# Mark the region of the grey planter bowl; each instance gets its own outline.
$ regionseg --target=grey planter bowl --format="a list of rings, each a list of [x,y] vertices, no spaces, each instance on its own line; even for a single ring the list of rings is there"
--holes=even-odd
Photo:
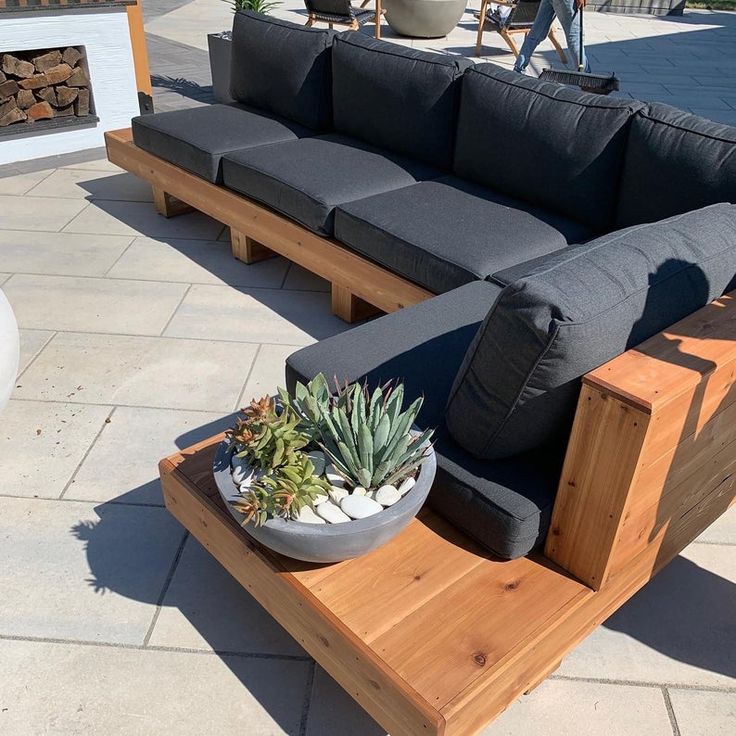
[[[385,0],[386,19],[392,30],[403,36],[421,38],[437,38],[446,36],[459,22],[466,8],[466,0]]]
[[[244,531],[261,544],[283,555],[308,562],[321,563],[337,562],[363,555],[386,543],[399,533],[416,515],[425,501],[434,480],[436,469],[436,457],[432,448],[418,473],[416,485],[395,504],[368,518],[337,524],[309,524],[291,520],[269,519],[264,525],[257,527],[251,523],[243,527]],[[240,524],[244,518],[228,501],[238,496],[238,489],[232,479],[230,468],[231,454],[226,440],[218,446],[213,465],[214,477],[219,491],[232,515]]]

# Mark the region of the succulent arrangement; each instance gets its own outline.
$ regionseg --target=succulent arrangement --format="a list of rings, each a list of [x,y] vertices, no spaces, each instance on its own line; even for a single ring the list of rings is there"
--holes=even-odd
[[[279,400],[268,397],[252,401],[243,411],[243,416],[227,434],[232,450],[232,479],[240,488],[240,494],[231,503],[244,517],[244,523],[263,524],[270,517],[292,519],[309,523],[338,523],[366,517],[395,503],[413,487],[418,469],[426,456],[433,431],[415,432],[412,428],[423,403],[420,397],[404,409],[404,386],[398,382],[389,382],[371,392],[365,384],[346,384],[331,391],[325,376],[320,374],[306,385],[298,383],[293,394],[279,388]]]

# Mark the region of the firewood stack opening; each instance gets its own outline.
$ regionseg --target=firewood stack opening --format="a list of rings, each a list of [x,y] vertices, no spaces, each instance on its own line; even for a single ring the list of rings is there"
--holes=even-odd
[[[91,113],[90,82],[83,64],[84,55],[81,49],[74,47],[67,47],[58,49],[25,51],[9,53],[0,52],[0,128],[17,123],[34,123],[38,121],[71,116],[84,117]]]

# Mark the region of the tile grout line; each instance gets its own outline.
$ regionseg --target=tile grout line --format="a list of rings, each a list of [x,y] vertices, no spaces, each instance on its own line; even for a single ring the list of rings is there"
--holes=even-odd
[[[59,170],[55,168],[48,171],[50,172],[39,181],[34,184],[27,190],[18,196],[24,197],[29,195],[33,196],[31,193],[33,189],[45,182],[49,178],[55,173]],[[35,173],[34,171],[29,173]]]
[[[193,287],[194,284],[188,283],[181,297],[157,337],[165,337],[165,333]]]
[[[157,406],[141,404],[129,404],[118,403],[114,404],[117,408],[144,409],[193,412],[207,414],[217,414],[222,411],[228,413],[232,412],[228,409],[206,409],[165,406],[161,405]],[[77,406],[90,406],[109,407],[113,406],[112,402],[90,402],[74,401],[69,399],[61,400],[18,397],[11,397],[11,401],[26,402],[34,402],[46,404],[71,404]]]
[[[550,680],[572,682],[585,682],[593,684],[603,684],[618,685],[647,688],[665,688],[680,690],[695,690],[704,692],[725,693],[736,693],[736,686],[698,685],[684,683],[626,680],[628,679],[600,678],[554,674],[546,678]]]
[[[18,386],[18,382],[22,377],[36,361],[44,350],[50,343],[56,335],[58,333],[56,331],[52,331],[52,333],[37,352],[30,360],[16,378],[16,387]],[[34,327],[29,329],[35,329]]]
[[[312,659],[305,685],[305,695],[302,707],[301,717],[299,731],[299,736],[306,736],[308,727],[309,715],[311,704],[314,694],[314,689],[316,669],[316,662]]]
[[[184,532],[163,585],[150,623],[143,640],[143,649],[149,646],[150,640],[157,622],[167,593],[183,553],[184,548],[190,535],[188,531],[184,528]]]
[[[665,706],[674,736],[681,736],[681,732],[676,717],[673,705],[667,687],[663,686],[661,690]]]
[[[117,407],[113,406],[102,423],[102,425],[96,434],[69,478],[67,482],[56,500],[62,500],[66,493],[73,483],[81,467],[89,455],[92,449],[96,444],[98,440],[110,422]]]
[[[73,216],[61,227],[56,230],[51,232],[61,233],[65,232],[65,228],[71,224],[72,222],[89,208],[92,202],[85,200],[86,202],[85,206],[78,212]]]
[[[155,645],[143,646],[136,644],[121,643],[87,640],[2,634],[0,632],[0,641],[9,641],[37,643],[97,647],[101,648],[120,649],[143,652],[161,652],[204,655],[224,657],[239,657],[251,659],[263,659],[302,662],[310,661],[309,656],[289,655],[254,652],[240,652],[233,650],[221,650],[215,649],[209,650],[184,647],[178,647]]]
[[[237,412],[243,405],[244,397],[244,393],[249,380],[254,370],[256,362],[260,355],[263,344],[258,344],[252,360],[251,364],[239,391],[233,411]]]
[[[115,267],[128,251],[136,240],[136,237],[131,237],[129,241],[118,256],[105,272],[102,274],[101,278],[107,278],[111,270]],[[110,236],[113,237],[125,237],[123,236]]]
[[[115,499],[89,499],[68,497],[40,496],[36,495],[32,496],[27,496],[16,494],[0,493],[0,498],[29,501],[52,501],[56,502],[60,501],[70,503],[82,503],[100,505],[100,504],[130,507],[150,508],[165,509],[165,503],[157,503],[137,501],[122,501]]]

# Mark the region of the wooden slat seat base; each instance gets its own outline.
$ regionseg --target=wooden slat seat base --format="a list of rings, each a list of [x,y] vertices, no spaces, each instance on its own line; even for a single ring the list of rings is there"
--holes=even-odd
[[[334,313],[349,323],[379,312],[392,312],[434,296],[431,292],[352,252],[333,239],[317,235],[287,218],[241,195],[192,174],[135,146],[130,128],[105,133],[108,160],[150,183],[153,188],[155,205],[160,214],[170,217],[195,209],[230,227],[234,257],[247,263],[252,263],[275,254],[283,256],[329,281],[333,287],[332,304]]]
[[[343,687],[367,711],[393,736],[474,734],[523,693],[531,690],[555,669],[565,654],[652,577],[651,564],[636,564],[601,591],[595,592],[540,555],[506,562],[495,560],[468,538],[427,509],[389,544],[362,558],[331,565],[315,565],[287,559],[256,545],[235,523],[220,500],[210,469],[218,436],[163,460],[160,467],[167,508]]]

